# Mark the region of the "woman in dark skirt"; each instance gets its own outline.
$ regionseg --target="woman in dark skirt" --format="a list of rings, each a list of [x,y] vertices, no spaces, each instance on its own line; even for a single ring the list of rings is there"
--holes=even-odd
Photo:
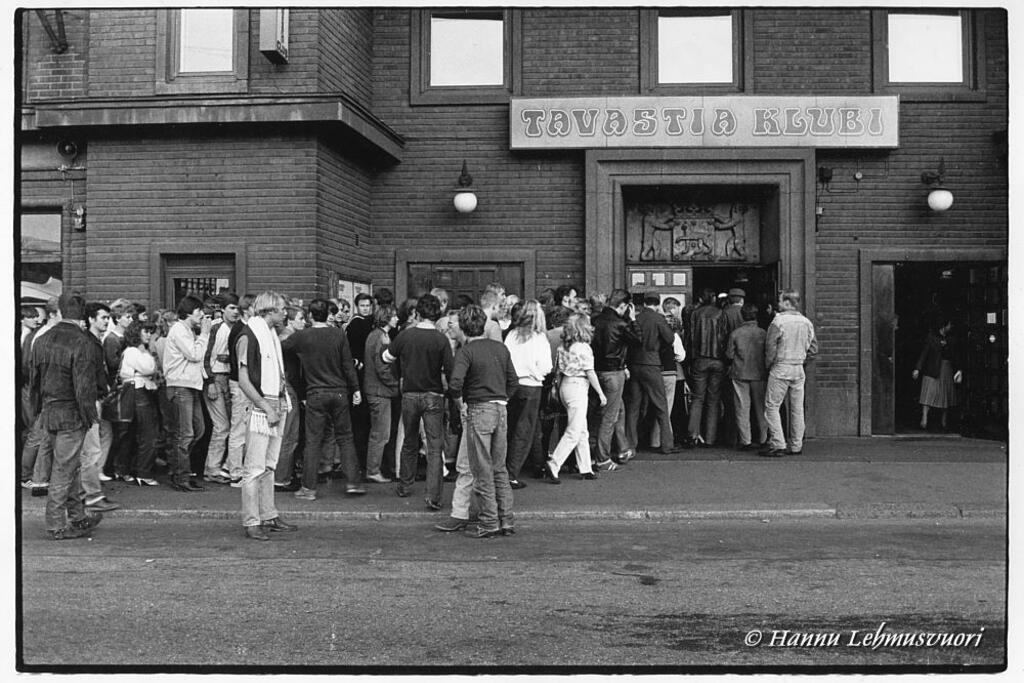
[[[921,388],[919,402],[922,406],[921,429],[927,429],[928,417],[931,408],[942,411],[941,424],[944,430],[947,426],[948,409],[957,406],[957,386],[962,380],[962,374],[959,368],[953,341],[949,336],[953,323],[947,318],[941,318],[933,331],[929,335],[912,374],[914,380],[921,378]]]

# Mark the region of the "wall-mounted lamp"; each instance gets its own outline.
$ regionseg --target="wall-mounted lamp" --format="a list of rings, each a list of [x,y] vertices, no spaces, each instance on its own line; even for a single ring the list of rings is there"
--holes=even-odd
[[[953,205],[953,195],[949,190],[942,187],[945,172],[944,159],[940,159],[937,171],[926,171],[921,174],[921,181],[926,185],[937,185],[929,193],[927,200],[929,208],[937,212],[948,210]]]
[[[453,201],[456,210],[460,213],[471,213],[477,208],[477,195],[471,190],[472,181],[472,177],[468,172],[466,160],[464,160],[455,195]]]
[[[85,213],[86,215],[85,207],[81,205],[70,207],[69,211],[72,222],[72,226],[75,231],[85,231]]]

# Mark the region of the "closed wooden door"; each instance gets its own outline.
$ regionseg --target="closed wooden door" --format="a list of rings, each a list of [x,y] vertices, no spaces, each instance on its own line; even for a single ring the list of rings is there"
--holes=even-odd
[[[415,297],[427,292],[436,287],[446,289],[451,302],[459,295],[466,295],[476,302],[487,285],[493,282],[501,283],[505,288],[506,293],[522,296],[524,291],[524,272],[523,265],[517,262],[461,263],[410,263],[408,267],[408,297]]]
[[[1008,439],[1008,379],[1007,264],[989,265],[982,264],[970,267],[968,279],[968,317],[966,334],[957,335],[964,340],[963,383],[961,394],[963,416],[961,430],[964,436],[1004,440]]]
[[[872,327],[873,348],[872,363],[872,434],[881,435],[895,433],[895,335],[896,325],[894,283],[894,264],[881,264],[877,263],[872,265],[872,300],[873,304]]]

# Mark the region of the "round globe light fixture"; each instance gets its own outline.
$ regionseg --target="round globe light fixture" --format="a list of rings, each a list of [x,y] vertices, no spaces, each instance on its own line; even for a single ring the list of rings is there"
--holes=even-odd
[[[466,160],[464,160],[455,195],[453,199],[453,203],[456,210],[460,213],[467,214],[473,212],[476,208],[478,204],[477,196],[471,188],[472,184],[472,177],[468,172]]]
[[[952,192],[944,188],[939,187],[932,190],[929,194],[927,200],[928,205],[931,210],[938,212],[947,211],[953,204],[954,199]]]

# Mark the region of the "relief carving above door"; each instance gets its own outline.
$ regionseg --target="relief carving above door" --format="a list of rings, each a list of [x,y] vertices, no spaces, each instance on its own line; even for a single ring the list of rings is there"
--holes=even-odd
[[[743,202],[695,202],[657,201],[628,204],[626,210],[627,261],[633,262],[759,262],[760,210],[759,205]]]

